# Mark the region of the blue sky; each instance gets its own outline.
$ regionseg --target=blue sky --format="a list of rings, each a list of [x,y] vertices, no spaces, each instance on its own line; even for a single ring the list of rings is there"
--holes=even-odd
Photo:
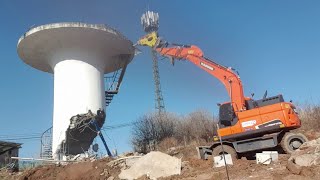
[[[182,0],[172,1],[82,1],[77,0],[71,1],[62,0],[48,1],[29,1],[5,0],[0,2],[0,63],[0,115],[0,139],[8,135],[39,133],[51,126],[52,122],[53,98],[53,75],[33,69],[22,62],[17,55],[16,46],[19,37],[32,26],[63,21],[78,21],[92,23],[106,24],[117,29],[134,42],[144,34],[140,22],[140,16],[148,8],[159,13],[160,17],[160,35],[169,41],[184,44],[192,44],[200,46],[205,55],[218,63],[236,68],[239,72],[244,85],[245,94],[249,95],[254,91],[256,99],[262,97],[264,91],[268,89],[269,95],[283,94],[286,100],[292,100],[297,103],[312,102],[318,104],[320,87],[318,82],[320,61],[320,1],[275,0],[211,1],[186,1]],[[171,66],[168,61],[163,60],[159,62],[163,94],[167,111],[183,115],[198,109],[206,109],[213,113],[217,113],[217,103],[227,101],[228,97],[224,88],[218,80],[188,62],[176,62],[175,66]],[[152,63],[150,54],[148,49],[142,47],[143,53],[136,57],[128,67],[120,92],[115,98],[107,110],[107,125],[113,125],[132,122],[145,113],[153,111],[154,107],[154,88],[152,74]],[[117,148],[121,152],[130,150],[130,127],[106,131],[111,149]],[[36,157],[40,149],[40,140],[20,140],[24,144],[19,156],[30,157]]]

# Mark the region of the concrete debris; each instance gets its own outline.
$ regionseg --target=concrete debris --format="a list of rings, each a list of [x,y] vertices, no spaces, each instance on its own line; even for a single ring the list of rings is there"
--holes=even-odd
[[[125,159],[125,163],[126,167],[130,167],[134,164],[140,159],[138,158],[142,158],[139,156],[132,156],[134,157],[130,157]]]
[[[97,135],[95,125],[91,122],[96,122],[98,127],[101,128],[104,123],[105,119],[105,112],[102,110],[98,110],[95,115],[95,113],[91,112],[89,109],[88,113],[82,114],[78,114],[74,116],[71,117],[69,127],[67,128],[66,135],[65,145],[64,146],[69,148],[67,150],[69,155],[75,155],[83,153],[83,152],[88,150],[94,139]]]
[[[256,153],[256,163],[259,164],[271,164],[271,162],[275,162],[278,161],[278,152],[276,151],[264,151],[261,153]]]
[[[230,154],[226,154],[223,156],[224,155],[216,156],[214,158],[214,167],[221,167],[225,166],[225,162],[226,160],[226,164],[229,165],[233,165],[233,163],[232,158]],[[225,156],[225,161],[224,159]]]
[[[277,151],[262,151],[262,153],[267,154],[269,154],[271,157],[272,162],[277,162],[279,158],[279,155]]]
[[[287,164],[287,169],[293,173],[294,174],[299,175],[302,169],[302,167],[296,164],[291,160],[289,160]]]
[[[320,138],[316,139],[313,140],[309,141],[308,141],[302,144],[299,149],[302,150],[312,147],[318,147],[320,144]]]
[[[304,166],[306,167],[314,165],[319,165],[320,163],[320,138],[314,140],[306,142],[300,146],[301,147],[291,154],[291,156],[288,161],[291,161],[300,166]]]
[[[126,169],[131,167],[141,156],[128,156],[130,157],[125,157],[119,158],[115,160],[109,162],[107,165],[111,167],[120,167],[122,169]]]
[[[319,163],[319,158],[320,158],[319,154],[302,154],[302,155],[295,157],[294,162],[297,164],[301,166],[305,166],[318,165]]]
[[[81,154],[78,154],[71,159],[71,160],[75,161],[79,159],[77,158],[80,158]]]
[[[153,151],[142,157],[137,160],[129,169],[124,170],[123,169],[119,175],[120,180],[121,179],[127,179],[129,180],[136,179],[144,175],[146,175],[151,179],[156,179],[161,177],[165,177],[173,175],[179,175],[181,172],[181,159],[176,158],[171,156],[157,151]]]
[[[256,153],[256,163],[259,164],[264,164],[266,165],[271,163],[272,162],[272,158],[271,158],[270,154],[258,153]]]

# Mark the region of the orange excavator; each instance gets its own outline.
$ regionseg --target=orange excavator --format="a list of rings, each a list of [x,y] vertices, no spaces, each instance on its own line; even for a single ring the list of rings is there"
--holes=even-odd
[[[234,157],[248,153],[268,149],[273,149],[279,146],[286,153],[290,153],[299,148],[307,139],[303,134],[299,133],[296,134],[289,131],[301,127],[301,122],[298,116],[295,106],[290,102],[285,102],[282,95],[267,97],[267,90],[262,99],[258,100],[253,99],[244,95],[243,86],[239,76],[232,68],[221,65],[205,57],[201,49],[193,45],[187,45],[171,44],[161,39],[155,30],[140,39],[136,44],[142,46],[148,46],[152,48],[161,55],[170,58],[173,65],[175,60],[186,60],[191,62],[219,80],[225,86],[231,101],[219,104],[219,123],[218,135],[220,138],[214,137],[213,142],[211,146],[202,146],[198,147],[199,158],[207,159],[208,155],[219,155],[223,153],[227,153]],[[219,142],[221,137],[222,144]]]

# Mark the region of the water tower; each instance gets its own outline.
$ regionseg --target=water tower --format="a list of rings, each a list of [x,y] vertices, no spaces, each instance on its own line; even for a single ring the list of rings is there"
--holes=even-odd
[[[105,93],[104,74],[118,70],[126,66],[132,59],[134,55],[134,48],[131,41],[127,39],[117,31],[104,25],[77,23],[69,22],[71,23],[58,23],[42,25],[29,30],[19,39],[17,47],[18,54],[25,63],[39,70],[54,74],[54,97],[52,147],[52,154],[55,159],[59,159],[61,154],[73,155],[81,153],[88,149],[96,135],[96,132],[90,130],[90,118],[99,121],[99,125],[102,126],[105,118]]]

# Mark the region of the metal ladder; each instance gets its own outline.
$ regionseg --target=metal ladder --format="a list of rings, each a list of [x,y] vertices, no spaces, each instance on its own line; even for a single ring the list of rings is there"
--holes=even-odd
[[[106,88],[105,92],[105,96],[106,106],[109,106],[111,102],[113,99],[114,95],[118,94],[120,86],[124,76],[126,69],[127,65],[124,66],[124,67],[116,71],[111,75],[113,76],[106,76],[104,77],[105,81]]]

